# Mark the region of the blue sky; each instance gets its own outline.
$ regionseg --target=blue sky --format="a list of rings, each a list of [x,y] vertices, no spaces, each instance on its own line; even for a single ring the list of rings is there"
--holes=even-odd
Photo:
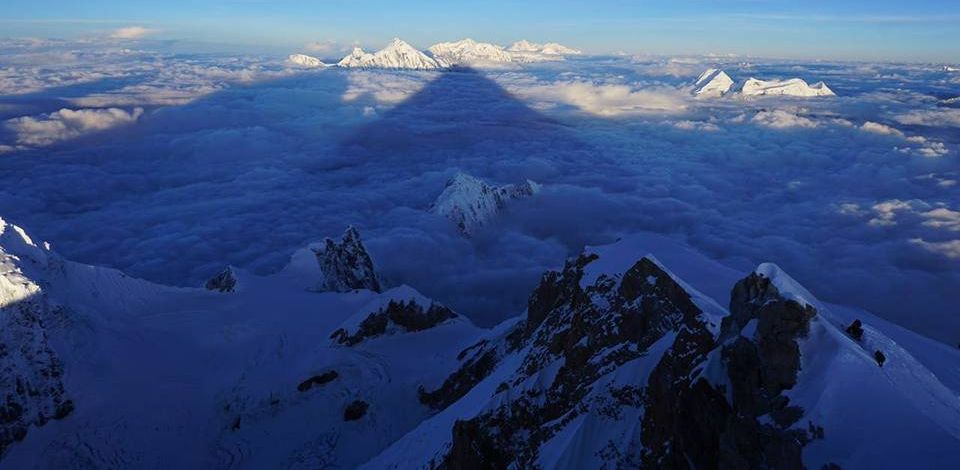
[[[436,41],[467,37],[501,43],[522,39],[565,42],[593,53],[731,53],[791,58],[888,59],[922,61],[960,61],[960,4],[954,0],[916,0],[909,2],[890,0],[810,0],[803,2],[776,0],[662,0],[642,1],[612,0],[535,2],[526,0],[446,1],[329,0],[325,1],[185,0],[4,0],[0,6],[0,36],[69,38],[102,35],[115,28],[137,25],[154,30],[152,37],[287,49],[314,41],[333,41],[377,46],[397,35],[423,48]]]

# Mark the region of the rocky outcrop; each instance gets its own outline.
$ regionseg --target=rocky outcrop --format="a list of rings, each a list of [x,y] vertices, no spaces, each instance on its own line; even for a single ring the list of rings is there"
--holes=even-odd
[[[305,392],[314,387],[324,385],[338,378],[339,374],[336,370],[331,370],[312,377],[300,383],[297,388],[299,392]]]
[[[369,405],[367,402],[360,400],[356,400],[352,402],[345,408],[343,417],[344,421],[355,421],[362,418],[366,415]]]
[[[460,421],[454,427],[452,445],[443,463],[448,468],[469,468],[472,462],[486,462],[500,468],[516,464],[522,467],[534,466],[540,447],[580,416],[622,412],[610,404],[617,403],[626,408],[639,406],[639,392],[644,384],[624,387],[599,386],[605,377],[625,364],[646,355],[652,345],[672,331],[694,329],[702,333],[701,354],[685,357],[676,367],[688,371],[687,362],[703,358],[712,345],[713,337],[702,325],[702,311],[680,285],[652,259],[643,258],[620,275],[602,274],[590,283],[584,282],[585,269],[598,258],[593,255],[584,255],[567,263],[562,271],[547,273],[529,300],[527,320],[516,327],[522,333],[517,346],[503,348],[526,350],[517,372],[497,390],[505,397],[502,405],[471,419]],[[464,375],[472,365],[468,363],[455,374]],[[488,344],[479,350],[493,350]]]
[[[391,300],[387,305],[376,312],[372,313],[361,322],[353,332],[341,327],[332,333],[331,338],[341,345],[353,346],[367,339],[387,334],[389,330],[398,328],[404,332],[415,332],[432,328],[443,322],[457,317],[456,313],[439,303],[432,303],[426,307],[419,304],[414,300],[406,301],[399,301]]]
[[[469,236],[478,228],[488,223],[504,210],[510,201],[531,197],[539,192],[541,186],[533,181],[527,180],[521,183],[498,186],[491,185],[473,176],[463,173],[458,173],[446,183],[445,188],[432,205],[430,211],[435,214],[442,216],[454,223],[459,231],[465,236]]]
[[[783,392],[795,386],[800,368],[800,351],[798,340],[806,335],[816,311],[813,307],[782,296],[770,278],[753,272],[734,287],[730,307],[730,315],[724,319],[720,335],[723,342],[717,346],[703,336],[682,333],[650,377],[647,393],[642,438],[645,449],[642,457],[645,465],[663,468],[732,468],[803,468],[801,453],[803,446],[824,432],[811,422],[806,428],[795,426],[805,411],[790,404]],[[694,373],[697,367],[719,371],[714,383],[706,377]],[[704,358],[709,354],[710,360],[689,361],[690,357]]]
[[[228,266],[219,273],[206,282],[205,287],[208,290],[226,293],[234,292],[238,287],[238,282],[236,274],[234,270],[231,266]]]
[[[627,269],[597,273],[612,264],[603,254],[587,253],[567,262],[562,271],[546,273],[529,299],[526,318],[499,338],[486,339],[461,353],[461,365],[436,391],[420,393],[420,401],[438,409],[451,404],[498,368],[507,354],[522,354],[515,372],[498,387],[487,408],[478,415],[457,421],[451,428],[451,444],[443,456],[443,468],[475,468],[479,461],[494,468],[539,466],[546,457],[541,453],[585,422],[607,422],[611,428],[639,431],[601,431],[579,437],[577,452],[587,452],[597,467],[694,468],[802,468],[801,451],[808,442],[823,436],[824,430],[811,422],[803,423],[804,410],[790,403],[784,393],[796,385],[801,362],[799,342],[806,336],[816,309],[795,296],[782,294],[765,270],[752,274],[735,285],[729,315],[720,322],[713,307],[651,257],[643,257]]]
[[[9,445],[25,438],[31,426],[42,426],[52,419],[63,419],[73,411],[75,405],[68,396],[63,383],[64,365],[49,343],[46,325],[50,319],[65,314],[64,308],[51,302],[39,284],[24,271],[28,268],[39,269],[48,267],[48,254],[46,246],[38,246],[20,229],[0,219],[0,458],[4,454]]]
[[[323,277],[318,289],[323,291],[344,292],[360,289],[365,289],[377,292],[381,292],[382,286],[371,259],[362,243],[359,232],[352,226],[345,231],[340,244],[328,238],[324,241],[322,249],[314,249]]]

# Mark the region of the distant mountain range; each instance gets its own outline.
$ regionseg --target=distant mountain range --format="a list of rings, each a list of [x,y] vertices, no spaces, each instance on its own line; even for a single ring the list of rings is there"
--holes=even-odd
[[[565,56],[581,54],[581,51],[555,43],[540,44],[523,41],[516,42],[508,48],[467,39],[455,42],[439,43],[432,46],[425,52],[420,51],[401,39],[397,38],[381,50],[369,53],[358,47],[336,64],[341,67],[358,68],[372,68],[430,70],[462,66],[496,66],[506,64],[562,60]],[[294,54],[288,57],[291,62],[304,67],[324,67],[329,65],[317,58],[301,54]]]

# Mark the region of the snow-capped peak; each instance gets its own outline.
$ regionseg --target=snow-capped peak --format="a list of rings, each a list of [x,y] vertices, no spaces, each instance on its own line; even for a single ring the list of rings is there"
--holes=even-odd
[[[374,53],[367,53],[360,48],[354,48],[352,52],[337,64],[342,67],[405,69],[428,70],[442,68],[443,65],[399,38],[396,38],[384,48]]]
[[[451,66],[459,65],[486,66],[514,62],[513,54],[494,44],[479,42],[468,38],[454,42],[439,43],[430,47],[429,51],[433,57],[441,63]]]
[[[735,83],[724,71],[714,68],[710,68],[701,74],[695,83],[694,94],[698,96],[714,97],[723,95],[729,92]]]
[[[519,199],[532,196],[539,192],[541,186],[533,181],[527,180],[521,183],[501,186],[492,186],[477,178],[462,172],[457,174],[448,181],[443,191],[438,197],[431,208],[431,212],[445,217],[455,223],[460,231],[465,235],[469,236],[474,229],[487,223],[506,207],[508,201]]]
[[[293,54],[288,57],[288,60],[292,63],[304,67],[327,67],[328,65],[317,58],[303,54]]]
[[[762,80],[754,78],[750,78],[744,84],[742,90],[742,94],[746,96],[785,96],[808,97],[820,97],[835,96],[835,93],[822,81],[812,85],[799,78],[794,78],[786,80]]]
[[[550,55],[581,55],[582,51],[553,42],[543,44],[535,43],[525,40],[521,40],[512,44],[508,50],[512,52],[521,52],[536,53]]]

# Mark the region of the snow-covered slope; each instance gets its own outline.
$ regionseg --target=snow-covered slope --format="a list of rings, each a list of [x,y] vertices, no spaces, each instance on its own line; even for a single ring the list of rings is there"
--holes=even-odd
[[[229,293],[155,285],[112,270],[68,262],[15,226],[0,221],[0,392],[5,420],[0,421],[0,468],[466,468],[481,464],[496,468],[821,468],[832,463],[844,468],[952,468],[960,441],[960,353],[862,313],[825,304],[774,264],[763,264],[745,275],[656,235],[634,235],[607,246],[589,247],[558,270],[545,273],[522,314],[490,330],[477,329],[466,318],[404,285],[385,291],[315,292],[324,275],[312,249],[299,250],[286,270],[268,277],[228,270],[242,288]],[[363,247],[350,229],[338,249]],[[862,333],[844,332],[853,319],[862,320]]]
[[[463,173],[458,173],[448,181],[444,189],[435,201],[430,210],[435,214],[442,216],[452,221],[463,234],[468,236],[479,227],[488,223],[501,211],[506,207],[509,201],[525,198],[535,195],[540,190],[540,185],[529,180],[522,183],[499,186],[493,186],[473,176]]]
[[[797,78],[785,80],[771,80],[765,81],[754,78],[750,78],[744,84],[741,91],[744,96],[785,96],[808,97],[820,97],[835,96],[835,94],[823,81],[809,86],[804,80]]]
[[[318,293],[312,290],[322,274],[309,249],[297,254],[289,269],[267,278],[240,273],[243,288],[227,295],[202,289],[166,288],[128,277],[119,272],[65,261],[12,225],[0,223],[0,365],[0,394],[4,417],[0,424],[0,468],[316,468],[321,467],[353,468],[370,458],[431,414],[429,407],[417,405],[417,388],[436,385],[456,363],[456,354],[483,333],[460,315],[445,321],[420,322],[417,315],[400,315],[400,324],[413,327],[398,328],[348,347],[331,340],[329,335],[352,317],[369,317],[392,303],[432,303],[407,286],[380,294],[367,290],[344,293]]]
[[[442,64],[398,38],[395,38],[392,42],[382,49],[374,53],[368,53],[357,47],[337,64],[342,67],[359,68],[413,69],[418,70],[428,70],[444,68]]]
[[[314,68],[319,67],[327,67],[328,65],[323,62],[319,59],[314,57],[302,54],[293,54],[288,57],[288,60],[292,63],[304,67]]]
[[[478,42],[468,38],[454,42],[437,43],[429,48],[429,52],[439,63],[451,66],[465,66],[484,67],[495,66],[513,62],[513,54],[505,50],[500,46],[488,43]]]
[[[695,83],[693,93],[698,96],[711,97],[715,97],[722,96],[729,92],[735,83],[724,71],[714,68],[710,68],[701,74]]]

